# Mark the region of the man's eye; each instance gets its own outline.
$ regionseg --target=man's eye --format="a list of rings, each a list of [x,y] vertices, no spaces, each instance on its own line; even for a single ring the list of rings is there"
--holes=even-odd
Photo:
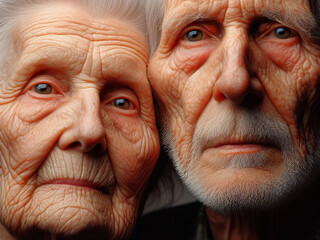
[[[117,107],[121,109],[125,109],[126,110],[130,108],[131,104],[129,100],[123,98],[119,98],[115,100],[114,100],[113,104],[116,108]]]
[[[282,39],[286,39],[290,38],[292,34],[291,35],[291,30],[289,28],[283,27],[279,27],[275,29],[274,30],[274,34],[277,38]]]
[[[41,94],[51,94],[53,91],[53,89],[51,85],[45,83],[42,83],[35,85],[33,88],[36,93]]]
[[[185,36],[185,37],[188,41],[193,42],[199,41],[203,39],[203,32],[199,30],[190,30],[192,31],[188,31]]]

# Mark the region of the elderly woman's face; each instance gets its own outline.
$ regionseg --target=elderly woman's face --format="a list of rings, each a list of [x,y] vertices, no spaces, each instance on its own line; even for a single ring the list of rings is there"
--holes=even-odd
[[[17,29],[9,67],[1,69],[0,108],[0,221],[10,233],[17,236],[45,236],[50,233],[59,236],[79,234],[96,239],[98,234],[103,234],[106,239],[123,237],[133,226],[142,192],[158,156],[159,145],[152,102],[152,97],[146,75],[146,64],[148,57],[148,48],[144,35],[130,24],[113,18],[92,18],[78,6],[58,3],[38,7],[24,18]]]

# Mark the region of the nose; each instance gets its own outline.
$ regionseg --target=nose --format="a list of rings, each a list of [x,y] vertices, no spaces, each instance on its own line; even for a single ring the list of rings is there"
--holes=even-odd
[[[252,84],[251,77],[252,74],[248,66],[248,59],[250,58],[249,47],[249,42],[248,38],[246,34],[240,30],[234,30],[228,35],[226,35],[223,41],[221,50],[220,54],[222,59],[220,62],[222,71],[213,88],[213,95],[215,100],[219,102],[223,101],[227,99],[231,101],[236,104],[242,104],[246,99],[251,98],[249,99],[255,98],[260,99],[261,97],[256,84]]]
[[[96,152],[101,153],[106,150],[106,143],[105,130],[104,126],[102,122],[100,111],[100,101],[99,94],[92,90],[87,90],[85,93],[72,100],[66,108],[66,116],[70,122],[69,126],[66,128],[60,137],[59,142],[59,147],[64,150],[71,149],[87,153],[90,152]]]

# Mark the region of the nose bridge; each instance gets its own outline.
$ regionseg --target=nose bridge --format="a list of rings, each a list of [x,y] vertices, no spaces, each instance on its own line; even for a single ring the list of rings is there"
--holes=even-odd
[[[78,118],[80,126],[82,124],[94,124],[96,120],[97,121],[101,122],[100,111],[100,99],[98,91],[95,89],[83,89],[79,95],[79,103],[80,105],[79,110],[79,114],[80,118],[79,119]]]
[[[222,59],[221,63],[223,64],[222,68],[222,72],[220,76],[217,80],[214,89],[214,96],[217,101],[220,101],[224,99],[229,99],[235,102],[241,102],[246,93],[250,86],[250,79],[246,64],[246,60],[248,52],[249,46],[249,41],[247,33],[245,29],[241,27],[231,27],[228,29],[227,27],[222,43],[222,47],[221,51]]]
[[[104,128],[101,117],[101,106],[99,92],[95,89],[84,89],[80,96],[80,101],[82,106],[80,109],[81,112],[79,114],[80,118],[78,120],[78,125],[80,133],[80,137],[84,139],[88,139],[93,142],[103,137],[104,133]]]
[[[232,71],[231,72],[243,69],[246,69],[246,57],[248,50],[249,43],[248,40],[248,36],[244,29],[238,27],[236,28],[232,28],[227,31],[225,40],[224,49],[223,48],[225,59],[225,67]]]
[[[60,138],[59,144],[61,148],[66,149],[70,148],[74,148],[80,151],[89,152],[97,146],[99,146],[100,150],[105,150],[106,141],[105,138],[105,131],[101,117],[101,107],[100,98],[98,90],[94,89],[90,89],[82,89],[77,93],[77,97],[72,98],[72,106],[73,112],[69,113],[71,118],[73,119],[69,127],[65,130]]]

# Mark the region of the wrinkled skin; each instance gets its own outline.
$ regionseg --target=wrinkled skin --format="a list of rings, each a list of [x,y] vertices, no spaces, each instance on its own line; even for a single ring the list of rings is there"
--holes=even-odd
[[[172,157],[180,175],[192,192],[210,208],[207,212],[212,223],[217,211],[226,214],[234,211],[276,204],[298,185],[306,181],[305,168],[315,163],[308,162],[305,138],[299,134],[296,112],[299,97],[303,95],[312,98],[316,94],[313,90],[318,82],[320,74],[320,51],[313,38],[293,20],[300,19],[307,27],[313,23],[308,1],[254,0],[167,0],[160,45],[149,64],[149,80],[160,102],[162,118],[163,138],[170,148]],[[218,232],[214,239],[223,239],[227,236],[234,237],[242,234],[226,234]],[[268,137],[268,127],[260,119],[269,119],[267,123],[272,122]],[[278,136],[285,136],[287,144],[280,143]],[[286,18],[273,19],[277,15],[287,15]],[[307,121],[309,112],[307,110],[302,118]],[[285,153],[283,144],[292,146]],[[264,133],[263,138],[256,134],[260,131]],[[253,237],[244,236],[244,239],[255,239]],[[233,231],[227,227],[222,230]],[[228,219],[226,225],[231,224]],[[232,223],[235,228],[237,223]]]
[[[142,193],[156,161],[159,151],[159,145],[150,88],[146,76],[146,64],[149,52],[145,36],[131,24],[115,18],[92,18],[80,6],[60,2],[37,6],[23,17],[15,34],[15,43],[12,55],[8,56],[10,67],[1,70],[0,109],[0,209],[0,220],[9,233],[17,238],[36,239],[73,237],[77,239],[85,238],[92,239],[122,239],[132,230],[138,210]]]

